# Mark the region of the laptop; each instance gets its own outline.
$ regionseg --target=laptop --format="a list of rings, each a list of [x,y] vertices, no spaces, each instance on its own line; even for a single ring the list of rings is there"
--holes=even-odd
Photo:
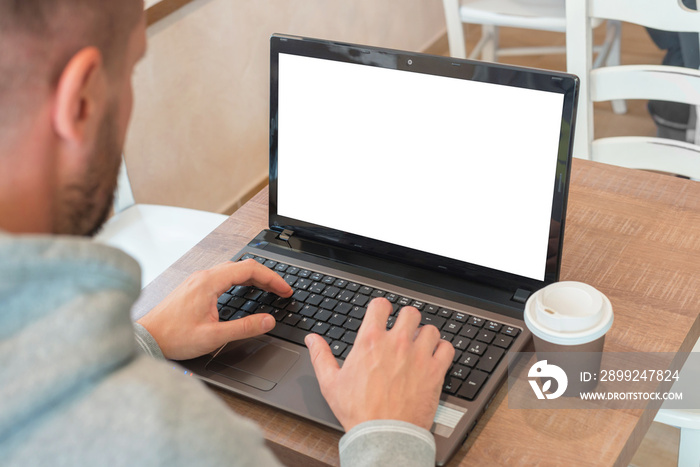
[[[448,372],[432,429],[437,445],[437,465],[444,465],[460,447],[505,379],[508,353],[521,351],[530,337],[523,320],[524,304],[531,293],[559,278],[578,86],[577,77],[563,73],[283,35],[271,36],[269,226],[232,257],[232,262],[251,257],[280,274],[296,291],[288,300],[251,287],[233,287],[218,299],[221,320],[239,319],[252,313],[270,312],[278,321],[274,330],[264,336],[228,344],[214,353],[182,363],[192,372],[209,383],[335,429],[343,430],[322,396],[302,337],[313,331],[325,336],[340,364],[350,352],[369,301],[382,295],[395,307],[387,325],[390,329],[400,308],[409,304],[421,310],[424,324],[434,324],[456,349],[454,363]]]

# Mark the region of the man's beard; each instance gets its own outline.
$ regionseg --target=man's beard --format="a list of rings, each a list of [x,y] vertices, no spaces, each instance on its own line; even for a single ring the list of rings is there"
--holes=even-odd
[[[99,130],[98,137],[90,163],[83,180],[77,180],[60,189],[54,219],[54,234],[89,236],[95,235],[100,229],[109,216],[114,198],[121,158],[122,145],[118,142],[116,120],[116,105],[106,113]]]

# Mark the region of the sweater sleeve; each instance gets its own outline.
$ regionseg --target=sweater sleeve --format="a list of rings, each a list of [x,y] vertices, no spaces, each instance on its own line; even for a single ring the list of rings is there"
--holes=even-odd
[[[404,466],[435,466],[436,447],[434,437],[429,431],[407,422],[388,420],[376,420],[363,423],[354,427],[342,437],[339,443],[339,454],[342,467],[399,465]]]
[[[154,358],[163,360],[164,358],[163,354],[155,339],[152,336],[143,326],[135,322],[133,324],[136,341],[142,352]]]

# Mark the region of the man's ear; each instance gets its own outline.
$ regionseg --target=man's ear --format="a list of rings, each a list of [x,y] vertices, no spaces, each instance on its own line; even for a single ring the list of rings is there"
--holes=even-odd
[[[105,103],[106,95],[106,82],[101,52],[96,47],[87,47],[82,49],[73,56],[64,69],[60,76],[56,92],[55,105],[53,111],[53,122],[54,128],[59,137],[66,141],[74,143],[82,143],[91,137],[98,128]]]

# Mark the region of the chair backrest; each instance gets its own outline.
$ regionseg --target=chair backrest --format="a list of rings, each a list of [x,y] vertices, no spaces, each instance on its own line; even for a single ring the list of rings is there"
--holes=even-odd
[[[580,76],[581,82],[573,156],[634,168],[657,170],[674,173],[700,179],[700,146],[680,141],[647,137],[619,137],[594,140],[593,102],[607,101],[615,99],[645,99],[680,102],[700,107],[700,71],[686,68],[656,65],[625,65],[592,69],[592,18],[618,20],[660,30],[682,32],[700,32],[700,12],[686,8],[679,0],[567,0],[566,8],[567,22],[567,71]],[[696,132],[695,143],[700,143]]]

